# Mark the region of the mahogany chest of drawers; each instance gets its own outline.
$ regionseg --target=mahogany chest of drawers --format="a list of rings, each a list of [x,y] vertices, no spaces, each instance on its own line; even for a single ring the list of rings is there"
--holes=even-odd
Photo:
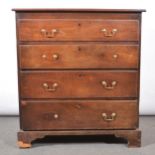
[[[31,142],[38,138],[42,138],[46,136],[77,135],[113,135],[127,139],[129,146],[140,146],[141,137],[141,133],[138,129],[139,123],[139,100],[140,66],[140,52],[141,30],[141,13],[146,10],[113,10],[77,9],[12,9],[16,11],[17,35],[18,76],[19,82],[20,131],[18,133],[18,143],[21,148],[31,147]]]

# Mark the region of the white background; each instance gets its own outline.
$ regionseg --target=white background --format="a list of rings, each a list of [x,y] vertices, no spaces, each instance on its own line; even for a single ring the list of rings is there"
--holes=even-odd
[[[0,13],[0,73],[0,114],[5,115],[5,114],[9,115],[18,114],[18,94],[17,87],[16,50],[16,44],[15,21],[15,14],[10,10],[13,8],[107,8],[105,9],[112,8],[127,9],[125,8],[133,9],[131,8],[138,9],[145,9],[148,11],[145,13],[143,13],[142,30],[142,35],[141,72],[141,84],[140,107],[140,114],[155,114],[155,54],[155,14],[154,1],[138,0],[24,0],[26,1],[18,0],[1,0]]]

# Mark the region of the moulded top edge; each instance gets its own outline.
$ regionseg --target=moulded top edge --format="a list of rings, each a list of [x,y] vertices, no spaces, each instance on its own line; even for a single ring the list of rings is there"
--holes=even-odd
[[[85,9],[79,9],[81,8],[77,9],[78,8],[74,9],[58,8],[13,8],[12,11],[21,12],[99,12],[110,13],[114,12],[112,13],[119,13],[123,12],[122,13],[126,12],[127,13],[146,12],[146,10],[144,9],[89,9],[91,8],[87,9],[89,8]]]

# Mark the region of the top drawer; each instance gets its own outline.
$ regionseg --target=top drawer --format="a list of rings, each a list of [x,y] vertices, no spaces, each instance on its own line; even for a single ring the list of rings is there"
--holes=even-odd
[[[139,21],[137,20],[116,20],[96,19],[98,20],[92,19],[93,20],[88,19],[84,20],[85,19],[74,20],[76,19],[35,19],[31,20],[18,20],[18,29],[19,27],[18,37],[20,41],[138,41],[139,39]]]

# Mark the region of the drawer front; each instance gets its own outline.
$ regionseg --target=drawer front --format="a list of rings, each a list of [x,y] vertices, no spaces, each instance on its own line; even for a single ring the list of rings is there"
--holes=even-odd
[[[138,125],[138,108],[136,100],[114,100],[112,101],[108,100],[86,101],[88,100],[82,101],[75,101],[77,100],[71,101],[72,100],[68,101],[21,101],[22,110],[21,117],[22,129],[27,130],[50,130],[77,129],[135,129]]]
[[[22,41],[102,41],[138,41],[139,39],[139,21],[137,20],[87,20],[89,19],[83,20],[64,20],[60,19],[46,20],[37,20],[33,19],[35,20],[18,20],[18,25],[19,31],[18,29],[19,40]]]
[[[139,46],[135,45],[114,45],[108,44],[104,45],[99,43],[91,43],[93,44],[87,43],[79,44],[68,44],[46,45],[21,45],[19,46],[20,56],[20,68],[25,69],[65,69],[74,68],[72,69],[79,68],[131,68],[138,68],[138,62],[139,54],[138,49],[139,51]]]
[[[43,72],[37,71],[23,71],[25,72],[21,72],[21,85],[20,83],[21,91],[21,97],[24,98],[87,98],[116,97],[137,97],[138,83],[138,72],[134,71],[41,71]]]

